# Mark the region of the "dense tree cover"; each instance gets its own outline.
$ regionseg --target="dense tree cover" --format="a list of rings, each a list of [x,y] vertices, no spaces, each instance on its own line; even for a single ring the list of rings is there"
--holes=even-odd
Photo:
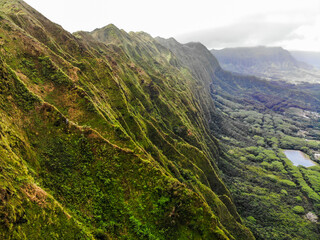
[[[230,120],[235,122],[240,121],[245,126],[243,131],[255,141],[246,141],[226,132],[219,137],[228,151],[229,161],[221,160],[219,167],[224,174],[224,178],[233,194],[235,202],[246,224],[253,232],[257,239],[318,239],[320,234],[318,224],[308,219],[307,214],[320,215],[319,200],[319,186],[320,166],[306,168],[301,166],[295,167],[285,156],[281,149],[291,149],[300,150],[308,155],[316,162],[314,155],[320,151],[318,116],[316,113],[292,107],[277,109],[271,109],[259,106],[256,102],[241,104],[239,97],[226,99],[222,96],[216,96],[217,106]]]

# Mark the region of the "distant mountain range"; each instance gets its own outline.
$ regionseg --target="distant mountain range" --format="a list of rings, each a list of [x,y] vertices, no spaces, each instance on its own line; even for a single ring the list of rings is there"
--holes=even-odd
[[[293,83],[307,82],[312,83],[316,83],[320,82],[320,70],[316,69],[317,55],[308,54],[305,52],[294,52],[292,53],[280,47],[268,47],[260,46],[257,47],[226,48],[221,50],[211,50],[211,52],[219,61],[223,69],[237,73],[253,75],[271,80],[281,80]]]

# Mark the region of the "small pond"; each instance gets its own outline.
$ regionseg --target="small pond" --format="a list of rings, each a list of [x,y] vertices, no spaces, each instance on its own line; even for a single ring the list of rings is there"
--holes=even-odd
[[[317,165],[316,164],[316,163],[309,159],[310,158],[303,153],[303,152],[296,150],[285,150],[283,151],[287,158],[296,166],[300,165],[305,167],[309,167]]]

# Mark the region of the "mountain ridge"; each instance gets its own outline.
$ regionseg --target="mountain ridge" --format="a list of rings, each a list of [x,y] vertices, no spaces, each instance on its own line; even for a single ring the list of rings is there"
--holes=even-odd
[[[158,39],[165,46],[175,53],[179,61],[184,62],[196,78],[203,77],[202,82],[211,82],[210,91],[216,107],[216,118],[211,126],[212,131],[218,138],[225,153],[228,157],[218,160],[218,166],[224,176],[224,180],[230,188],[244,221],[250,226],[257,239],[279,239],[304,238],[317,239],[319,235],[316,225],[304,222],[291,210],[293,201],[289,200],[303,192],[308,200],[304,206],[319,215],[317,207],[316,192],[306,191],[308,184],[304,182],[310,179],[308,175],[305,180],[299,176],[301,170],[294,170],[283,154],[281,148],[301,149],[307,139],[314,139],[316,144],[320,132],[317,126],[320,99],[317,92],[319,85],[313,84],[304,84],[296,85],[278,81],[268,81],[257,77],[229,72],[214,64],[213,69],[211,61],[216,62],[212,55],[203,53],[198,57],[199,53],[172,40]],[[297,181],[302,190],[290,188],[285,190],[281,181],[288,181]],[[280,173],[271,167],[264,167],[276,163],[287,170]],[[294,230],[305,224],[309,225],[311,231],[307,233]],[[197,74],[199,58],[201,63],[202,75]],[[317,175],[317,169],[308,172]],[[287,198],[280,194],[290,192]],[[301,136],[301,127],[306,135]],[[272,160],[269,160],[269,154],[273,154]],[[268,184],[269,175],[273,179]],[[312,149],[318,151],[319,145]],[[260,195],[261,191],[269,193]],[[258,158],[253,157],[252,153],[256,154]],[[293,126],[299,126],[295,131]],[[292,139],[288,145],[287,139]],[[308,154],[312,157],[310,150]],[[279,183],[276,179],[281,179]]]
[[[115,33],[114,40],[106,44],[96,41],[87,33],[81,32],[72,35],[39,14],[22,1],[1,1],[1,15],[6,16],[0,22],[2,41],[1,49],[3,63],[11,74],[3,70],[2,86],[10,86],[2,94],[3,98],[1,112],[11,133],[15,127],[19,130],[18,143],[25,147],[14,150],[23,168],[28,170],[24,175],[18,171],[10,157],[3,160],[12,170],[5,169],[0,175],[12,175],[1,188],[1,216],[9,216],[4,219],[6,225],[2,226],[0,233],[3,238],[34,236],[40,239],[46,237],[46,231],[51,231],[55,237],[66,238],[116,239],[120,237],[156,239],[193,237],[207,239],[254,239],[251,232],[242,225],[228,190],[220,179],[215,161],[219,156],[219,143],[210,133],[205,115],[206,108],[202,107],[194,87],[197,84],[188,71],[181,72],[171,63],[176,61],[169,51],[144,34],[118,32],[113,25],[107,27],[109,36]],[[69,217],[51,215],[49,210],[33,212],[33,208],[42,209],[40,204],[49,193]],[[21,184],[35,186],[26,192],[21,188]],[[9,143],[15,147],[14,134],[10,133]],[[38,214],[41,218],[40,223],[31,228]],[[18,210],[8,209],[4,206],[11,206]],[[1,152],[7,151],[1,144]],[[50,226],[40,231],[43,225]],[[15,123],[12,118],[21,120]],[[23,183],[16,182],[18,177]],[[0,134],[5,134],[3,127]]]
[[[306,63],[296,60],[290,53],[290,52],[280,47],[268,47],[260,46],[258,47],[229,48],[218,50],[211,50],[212,54],[216,56],[223,68],[230,71],[250,75],[254,75],[271,80],[281,80],[293,83],[306,82],[316,83],[319,82],[319,71]]]
[[[320,98],[317,85],[309,84],[297,85],[228,72],[222,68],[216,58],[200,43],[181,44],[173,39],[153,38],[145,32],[126,32],[111,24],[90,32],[79,31],[71,35],[20,0],[8,1],[0,0],[0,224],[0,238],[9,239],[39,238],[72,239],[253,239],[319,239],[318,224],[306,218],[307,214],[317,217],[320,212],[317,178],[319,170],[315,167],[311,169],[296,168],[283,156],[280,147],[298,149],[310,155],[318,149]]]

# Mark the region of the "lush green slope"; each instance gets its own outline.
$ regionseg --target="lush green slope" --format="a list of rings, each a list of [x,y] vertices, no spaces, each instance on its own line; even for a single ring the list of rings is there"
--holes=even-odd
[[[231,195],[218,175],[217,161],[221,153],[218,143],[209,130],[210,119],[215,117],[215,109],[212,103],[207,83],[194,78],[187,68],[182,66],[171,52],[144,33],[126,33],[111,25],[97,32],[104,35],[98,42],[94,34],[80,32],[73,35],[52,23],[22,1],[8,1],[0,0],[1,102],[1,168],[0,217],[1,221],[0,236],[5,239],[32,239],[36,238],[73,239],[253,239],[251,232],[244,226],[231,199]]]
[[[175,53],[179,60],[189,67],[194,76],[206,82],[212,82],[211,93],[220,116],[210,128],[215,129],[218,124],[219,130],[214,133],[221,141],[225,151],[225,156],[220,158],[218,166],[222,170],[225,181],[230,188],[241,215],[254,234],[257,239],[319,239],[319,225],[316,220],[319,215],[319,165],[311,168],[296,167],[284,156],[282,149],[297,149],[309,154],[312,159],[316,161],[313,154],[320,151],[319,137],[320,133],[319,124],[319,107],[318,85],[307,84],[299,85],[294,85],[265,81],[258,78],[239,75],[224,71],[216,65],[216,61],[201,44],[196,43],[183,45],[171,39],[156,39],[163,45]],[[198,69],[202,69],[200,75]]]

